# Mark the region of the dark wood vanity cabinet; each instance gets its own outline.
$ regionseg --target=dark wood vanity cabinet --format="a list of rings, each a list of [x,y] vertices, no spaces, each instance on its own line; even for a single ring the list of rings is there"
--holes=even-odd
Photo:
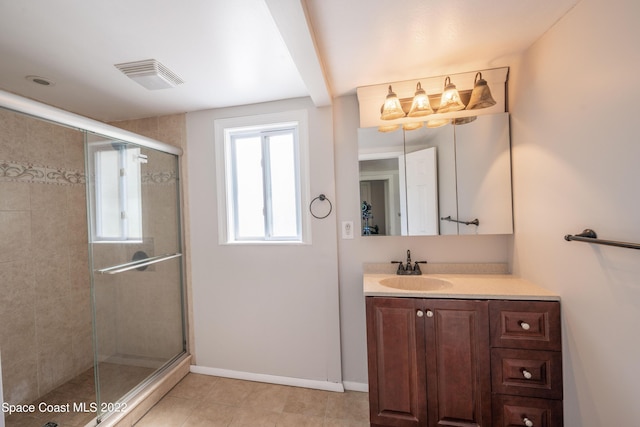
[[[370,421],[372,426],[392,426],[396,427],[415,426],[490,426],[491,404],[489,342],[488,301],[368,297],[366,302],[367,316],[367,335],[369,358]]]
[[[490,301],[491,340],[491,362],[493,405],[493,426],[500,427],[524,426],[531,427],[558,427],[563,425],[563,413],[562,402],[563,396],[560,311],[560,302],[546,301]]]
[[[371,427],[440,426],[475,427],[551,427],[562,426],[562,380],[560,342],[560,310],[558,302],[483,300],[459,300],[377,297],[366,297],[370,419]]]

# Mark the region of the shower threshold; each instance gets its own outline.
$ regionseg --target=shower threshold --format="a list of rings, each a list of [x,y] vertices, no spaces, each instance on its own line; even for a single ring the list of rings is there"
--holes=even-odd
[[[30,405],[34,405],[35,411],[28,413],[17,413],[9,415],[5,420],[5,427],[84,427],[96,417],[96,401],[94,368],[90,368],[70,380],[31,402]],[[155,368],[139,366],[132,366],[106,362],[100,362],[99,367],[101,378],[101,402],[115,402],[136,386],[155,372]]]

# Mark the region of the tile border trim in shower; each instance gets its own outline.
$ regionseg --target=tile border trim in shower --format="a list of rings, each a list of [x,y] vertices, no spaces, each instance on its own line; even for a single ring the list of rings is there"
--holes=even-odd
[[[0,182],[11,182],[38,183],[60,185],[82,185],[86,184],[86,174],[82,171],[39,165],[27,162],[19,162],[7,160],[0,160]],[[175,184],[178,180],[176,171],[148,171],[142,174],[141,181],[142,184],[154,184],[158,185],[169,184]]]
[[[53,184],[62,185],[75,185],[79,184],[84,185],[86,182],[86,176],[84,172],[75,170],[69,170],[48,166],[38,165],[26,162],[19,162],[4,160],[0,160],[0,181]]]

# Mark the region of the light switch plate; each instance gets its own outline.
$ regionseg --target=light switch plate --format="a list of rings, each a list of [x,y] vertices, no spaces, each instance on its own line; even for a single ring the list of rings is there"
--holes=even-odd
[[[342,224],[342,239],[354,239],[353,221],[343,221]]]

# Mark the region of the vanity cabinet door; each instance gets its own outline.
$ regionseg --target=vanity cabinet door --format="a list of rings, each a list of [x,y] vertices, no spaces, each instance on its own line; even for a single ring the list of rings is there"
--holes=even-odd
[[[522,426],[541,427],[561,427],[563,424],[563,406],[561,400],[555,400],[534,398],[503,395],[496,395],[493,404],[494,427],[518,427]]]
[[[426,346],[425,360],[426,370],[428,413],[428,426],[449,426],[464,427],[491,426],[491,396],[488,301],[427,299],[422,301],[424,310]]]
[[[553,301],[496,301],[491,302],[490,307],[492,342],[492,347],[561,351],[560,303]]]
[[[495,300],[490,302],[491,343],[493,408],[494,426],[499,427],[528,426],[555,427],[563,427],[563,413],[562,409],[563,389],[561,341],[560,302],[555,301],[503,301]]]
[[[489,314],[488,301],[366,297],[370,414],[371,427],[427,427],[445,426],[466,427],[491,426],[491,391],[489,337]]]
[[[371,426],[415,427],[426,425],[426,397],[424,355],[424,314],[419,316],[417,304],[420,300],[409,298],[388,298],[366,297],[366,304],[370,415]]]

